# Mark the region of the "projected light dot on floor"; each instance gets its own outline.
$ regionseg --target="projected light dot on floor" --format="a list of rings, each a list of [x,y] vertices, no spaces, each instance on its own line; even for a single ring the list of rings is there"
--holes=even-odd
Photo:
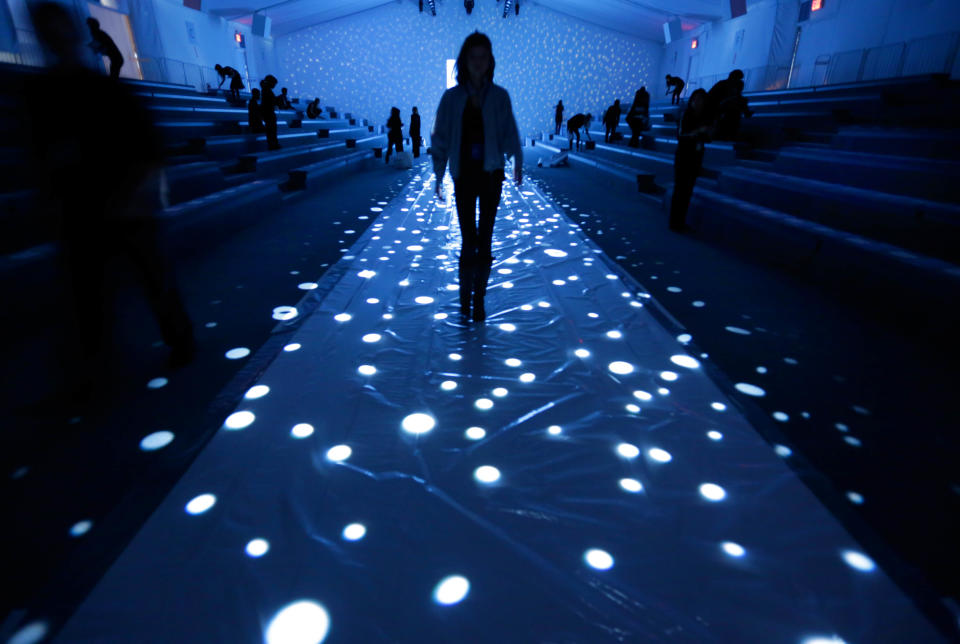
[[[367,298],[366,301],[369,304],[377,304],[381,301],[377,298],[371,297],[372,298]]]
[[[37,644],[45,639],[49,629],[46,623],[41,621],[35,621],[26,625],[14,633],[6,644]]]
[[[225,354],[225,357],[232,360],[241,359],[248,356],[250,353],[250,349],[243,347],[239,347],[227,351]]]
[[[279,611],[271,620],[266,630],[264,639],[267,644],[319,644],[325,640],[330,628],[330,618],[328,613],[322,605],[310,600],[299,600],[288,605]]]
[[[255,421],[255,415],[249,411],[240,411],[232,414],[224,421],[224,427],[229,430],[239,430],[247,427]]]
[[[622,478],[619,482],[620,487],[624,490],[631,493],[638,493],[643,490],[643,486],[640,482],[635,479],[629,478]]]
[[[417,296],[414,301],[419,304],[426,305],[424,304],[429,304],[434,302],[434,298],[429,296]]]
[[[692,301],[692,306],[696,308],[701,308],[705,306],[705,302],[701,301]]]
[[[524,304],[520,307],[522,311],[529,311],[533,310],[533,306],[529,304]]]
[[[861,505],[864,501],[864,497],[859,493],[852,491],[848,491],[846,494],[847,499],[852,503],[857,505]]]
[[[508,395],[508,389],[501,387],[493,389],[491,393],[496,397],[504,397]]]
[[[857,447],[862,446],[862,442],[857,438],[853,436],[844,436],[844,441],[848,444]]]
[[[468,439],[473,440],[479,440],[483,439],[486,435],[486,431],[482,428],[478,427],[470,427],[465,431],[465,435]]]
[[[711,483],[704,483],[699,488],[700,494],[709,501],[720,501],[726,499],[726,491],[719,485]]]
[[[724,411],[728,408],[727,407],[724,403],[717,402],[713,402],[712,404],[711,402],[711,408],[717,411]]]
[[[284,321],[292,319],[298,316],[298,311],[295,307],[289,306],[278,306],[273,309],[272,318],[279,321]]]
[[[606,333],[606,336],[611,339],[621,339],[623,336],[622,332],[621,332],[617,330],[611,330]]]
[[[614,566],[614,558],[606,551],[599,549],[589,549],[584,554],[584,561],[592,568],[599,570],[608,570]]]
[[[804,639],[800,644],[846,644],[845,640],[835,635],[830,636],[815,636]]]
[[[501,283],[501,287],[505,289],[510,289],[514,287],[514,286],[513,282],[509,282],[509,281],[502,284]]]
[[[599,314],[598,314],[594,312],[589,312],[588,311],[587,316],[594,319],[599,318]]]
[[[771,415],[774,419],[780,422],[786,422],[789,420],[789,416],[787,413],[780,411],[776,411]]]
[[[834,423],[834,427],[839,431],[844,432],[848,432],[849,428],[846,424],[837,422],[839,423]]]
[[[334,320],[341,323],[346,322],[352,319],[352,315],[348,313],[341,313],[334,316]]]
[[[405,248],[407,249],[405,250],[418,252],[423,250],[423,246],[419,245],[410,245]]]
[[[675,381],[680,377],[677,373],[670,371],[662,371],[659,375],[660,378],[666,381],[671,382]]]
[[[766,392],[761,387],[748,383],[736,383],[735,388],[743,394],[755,397],[762,397],[766,395]]]
[[[298,285],[298,288],[302,290],[313,290],[318,288],[318,284],[313,282],[305,282]]]
[[[215,328],[217,325],[217,323],[215,322],[208,322],[203,325],[207,328]]]
[[[451,605],[456,604],[464,600],[469,593],[470,585],[469,581],[465,577],[458,575],[453,575],[445,578],[438,583],[433,592],[433,598],[436,603],[443,605]]]
[[[413,434],[422,434],[431,431],[436,425],[436,420],[430,415],[423,413],[414,413],[405,417],[401,424],[404,431]]]
[[[369,333],[361,337],[362,341],[366,343],[374,343],[379,342],[382,338],[381,334],[377,333]]]
[[[456,389],[458,385],[455,381],[448,380],[441,383],[440,388],[445,391],[452,391]]]
[[[311,436],[314,432],[314,428],[311,424],[305,423],[299,423],[293,426],[290,433],[294,438],[301,439]]]
[[[735,557],[740,557],[744,556],[746,552],[744,548],[740,545],[736,543],[732,542],[723,542],[721,546],[724,552],[730,556]]]
[[[653,395],[645,391],[641,390],[635,390],[632,395],[639,400],[644,402],[653,400]]]
[[[666,463],[672,461],[672,455],[668,452],[660,448],[650,448],[647,453],[650,458],[655,461],[662,463]]]
[[[550,425],[547,430],[549,434],[554,435],[560,435],[562,432],[562,428],[558,425]]]
[[[155,451],[161,449],[171,443],[174,439],[174,435],[171,431],[161,430],[150,434],[141,439],[139,446],[142,451]]]
[[[349,541],[357,541],[363,539],[366,534],[367,530],[363,524],[357,523],[353,523],[344,527],[342,534],[342,539]]]
[[[512,367],[519,367],[522,365],[522,361],[516,358],[509,358],[504,361],[507,366]]]
[[[216,502],[216,496],[210,493],[206,493],[197,496],[192,499],[186,504],[185,509],[188,514],[197,515],[204,513],[214,506]]]
[[[579,358],[584,359],[590,357],[591,354],[589,350],[583,349],[578,349],[573,352]]]
[[[514,332],[518,328],[514,324],[510,323],[503,323],[499,325],[500,329],[507,332]]]
[[[299,343],[292,343],[284,346],[283,349],[286,352],[293,352],[301,349],[302,345]]]
[[[556,279],[552,281],[553,286],[554,285],[561,286],[566,284],[567,283],[563,280],[559,279]]]
[[[455,353],[450,353],[448,356],[449,359],[453,361],[458,361],[462,359],[462,355]]]
[[[692,341],[692,336],[689,334],[682,334],[678,336],[677,335],[677,340],[682,344],[687,344]]]
[[[258,399],[263,397],[267,395],[270,391],[270,387],[266,385],[257,385],[252,387],[245,393],[244,398],[248,400]]]
[[[620,443],[616,449],[617,453],[627,459],[633,459],[640,455],[640,451],[638,447],[629,443]]]
[[[728,332],[740,335],[744,335],[746,336],[751,335],[751,331],[739,327],[731,326],[726,326],[725,328]]]
[[[253,558],[257,558],[261,557],[267,553],[270,547],[267,540],[261,538],[257,538],[250,541],[246,544],[245,551],[247,555]]]
[[[168,384],[168,380],[162,377],[158,377],[150,380],[147,384],[147,389],[158,389],[163,387]]]
[[[439,313],[434,314],[434,319],[439,320],[443,320],[448,318],[448,314],[446,313],[441,312]]]
[[[667,286],[667,291],[671,292],[672,293],[679,293],[683,291],[680,287],[670,286],[668,288]]]
[[[365,364],[359,366],[357,370],[361,375],[370,376],[377,374],[377,370],[374,366]]]
[[[694,358],[690,356],[679,354],[681,355],[673,355],[670,359],[674,364],[691,369],[695,369],[700,367],[700,363]]]
[[[711,440],[716,441],[722,440],[723,436],[721,432],[714,430],[707,431],[707,435]]]
[[[876,565],[873,560],[866,555],[860,552],[852,550],[844,550],[841,554],[844,561],[851,567],[862,572],[871,572],[876,569]]]
[[[568,256],[567,252],[557,249],[547,248],[549,249],[544,249],[544,253],[551,257],[559,258]]]
[[[774,448],[775,453],[782,458],[786,458],[792,455],[792,450],[788,447],[783,445],[778,444]]]
[[[92,529],[93,522],[89,520],[83,520],[74,524],[69,530],[69,534],[74,537],[78,537],[83,535],[90,531],[91,527]]]
[[[327,459],[333,462],[340,462],[349,459],[352,454],[352,450],[349,446],[340,444],[330,448],[325,455]]]
[[[631,403],[632,404],[626,404],[625,407],[626,411],[636,414],[641,412],[641,408],[640,407],[636,405]]]
[[[390,320],[394,318],[393,314],[387,313],[386,313],[382,315],[382,319],[386,320]]]
[[[499,480],[501,476],[500,470],[493,466],[485,465],[477,468],[474,472],[474,478],[481,483],[493,483]]]
[[[540,301],[542,302],[538,302],[538,306],[542,308],[550,308],[551,304],[550,303],[545,301]]]
[[[608,369],[613,373],[619,375],[627,375],[633,372],[635,368],[632,364],[621,361],[615,361],[608,364]]]
[[[759,374],[766,374],[768,371],[767,367],[761,366],[757,366],[755,371]]]
[[[535,374],[531,373],[522,373],[519,377],[520,382],[527,383],[533,382],[536,378]]]

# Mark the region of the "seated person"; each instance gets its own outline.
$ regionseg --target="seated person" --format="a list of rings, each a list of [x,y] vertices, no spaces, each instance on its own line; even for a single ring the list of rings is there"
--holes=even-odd
[[[315,98],[312,102],[307,105],[306,112],[307,116],[311,119],[315,119],[319,117],[321,113],[321,110],[319,106],[319,98]]]

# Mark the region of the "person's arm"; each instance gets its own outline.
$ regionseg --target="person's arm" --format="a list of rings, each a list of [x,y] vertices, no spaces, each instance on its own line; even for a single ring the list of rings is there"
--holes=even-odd
[[[503,147],[514,160],[514,180],[518,186],[522,185],[522,179],[523,173],[522,168],[523,156],[522,143],[512,106],[512,102],[508,93],[504,90],[504,98],[505,126],[503,134]]]
[[[221,72],[217,72],[220,78],[220,82],[218,85],[218,89],[222,86],[226,78],[226,74]]]
[[[436,177],[435,193],[440,195],[443,178],[446,172],[449,144],[449,102],[448,93],[444,93],[438,106],[431,135],[431,141],[430,152],[433,158],[433,166]]]

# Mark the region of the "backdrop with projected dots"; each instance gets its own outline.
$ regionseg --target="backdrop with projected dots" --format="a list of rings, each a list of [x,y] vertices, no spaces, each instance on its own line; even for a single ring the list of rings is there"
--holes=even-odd
[[[423,118],[422,132],[427,143],[438,101],[446,86],[446,59],[455,59],[465,37],[476,29],[491,37],[496,64],[495,81],[509,90],[522,136],[553,129],[554,107],[561,98],[566,108],[564,119],[586,110],[597,116],[617,98],[629,105],[636,90],[655,83],[663,45],[591,26],[538,6],[522,2],[520,14],[502,17],[502,3],[478,2],[469,17],[460,2],[438,6],[436,17],[410,3],[393,4],[299,31],[277,39],[278,60],[284,82],[294,96],[321,98],[321,104],[332,105],[378,124],[386,122],[391,106],[399,107],[407,124],[411,106],[417,105]]]

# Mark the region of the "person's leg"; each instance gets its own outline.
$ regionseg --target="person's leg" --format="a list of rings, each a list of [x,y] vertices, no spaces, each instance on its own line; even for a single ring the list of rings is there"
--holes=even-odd
[[[110,76],[114,81],[119,79],[120,70],[124,62],[123,57],[111,57],[110,60]]]
[[[462,176],[454,182],[455,199],[461,236],[461,250],[459,260],[459,285],[460,313],[465,318],[470,318],[477,259],[478,235],[476,221],[476,205],[478,194],[476,177]]]
[[[688,158],[687,154],[681,154],[676,157],[675,164],[675,182],[671,205],[669,225],[670,229],[676,231],[683,231],[685,224],[685,219],[692,196],[697,174],[697,167],[694,159]]]
[[[479,207],[480,211],[477,240],[477,267],[475,276],[473,298],[473,321],[482,322],[486,319],[484,299],[493,262],[492,251],[492,240],[496,214],[501,197],[504,174],[502,170],[498,170],[492,173],[485,173],[479,193]]]

